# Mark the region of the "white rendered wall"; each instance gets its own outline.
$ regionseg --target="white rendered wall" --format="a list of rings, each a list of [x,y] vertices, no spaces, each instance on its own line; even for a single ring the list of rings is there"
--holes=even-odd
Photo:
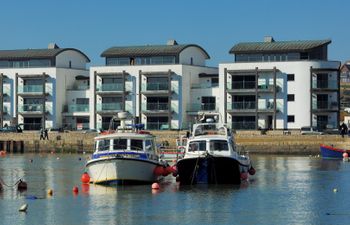
[[[86,69],[86,65],[87,61],[86,57],[79,52],[74,50],[65,50],[56,56],[56,67],[65,68],[70,68],[69,62],[71,62],[71,68],[80,69]]]
[[[190,65],[191,65],[191,57],[192,59],[192,65],[201,66],[205,66],[205,63],[206,57],[203,51],[197,47],[187,47],[180,53],[179,58],[179,64]]]
[[[277,81],[283,81],[283,88],[286,88],[280,93],[278,93],[277,99],[284,99],[284,103],[287,104],[282,113],[277,114],[276,129],[282,129],[286,127],[289,129],[298,129],[303,126],[309,126],[311,122],[310,119],[310,86],[311,88],[310,79],[310,68],[317,69],[337,69],[339,66],[339,62],[333,61],[296,61],[294,62],[266,62],[244,63],[227,63],[219,65],[219,74],[220,78],[219,80],[221,105],[220,112],[224,115],[225,111],[223,102],[226,91],[224,88],[224,72],[225,68],[228,70],[255,70],[256,66],[260,70],[266,69],[271,70],[276,66],[277,74]],[[296,119],[294,123],[287,123],[287,116],[289,115],[294,115]],[[286,80],[287,74],[294,74],[296,80],[287,82]],[[294,102],[287,102],[287,94],[294,94],[295,99]],[[287,126],[283,126],[286,122]]]

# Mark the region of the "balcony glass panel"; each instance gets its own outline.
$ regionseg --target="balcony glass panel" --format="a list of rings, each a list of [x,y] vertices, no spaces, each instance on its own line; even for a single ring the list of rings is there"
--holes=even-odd
[[[119,103],[100,103],[96,105],[97,111],[119,111],[123,109],[123,104]]]
[[[338,82],[335,80],[316,80],[318,81],[313,81],[313,85],[312,83],[313,88],[322,89],[337,89],[338,85]]]
[[[248,121],[244,121],[242,122],[232,122],[232,129],[239,130],[251,130],[255,129],[256,124],[257,123]]]
[[[41,85],[25,85],[23,86],[19,86],[18,88],[18,92],[21,93],[42,93],[43,91],[43,86]]]
[[[83,104],[71,104],[73,105],[68,105],[68,111],[69,113],[80,112],[89,112],[89,105]]]
[[[142,110],[147,111],[152,111],[165,110],[169,110],[169,104],[167,103],[145,103],[143,104],[142,105]]]
[[[121,83],[112,83],[108,84],[103,84],[97,85],[96,90],[99,91],[123,91],[123,84]]]
[[[256,108],[256,102],[254,101],[250,101],[246,102],[236,102],[228,103],[227,108],[228,106],[228,110],[247,110],[247,109],[251,110]]]
[[[22,104],[24,105],[19,105],[18,108],[19,112],[42,112],[43,110],[43,105],[41,104]]]
[[[149,83],[142,85],[142,90],[145,91],[164,91],[168,90],[169,84],[167,83]]]

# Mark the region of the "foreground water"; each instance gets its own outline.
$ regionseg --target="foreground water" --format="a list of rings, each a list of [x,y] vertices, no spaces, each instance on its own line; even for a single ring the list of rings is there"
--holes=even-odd
[[[248,181],[239,186],[214,185],[210,186],[194,186],[180,187],[172,177],[168,177],[161,185],[161,190],[156,192],[151,190],[151,185],[107,187],[96,185],[82,185],[79,180],[84,169],[86,155],[43,155],[25,154],[23,155],[9,155],[0,159],[0,176],[7,185],[11,185],[21,178],[28,182],[28,190],[21,193],[14,188],[6,187],[0,195],[0,224],[155,224],[349,224],[350,218],[350,184],[349,180],[350,164],[339,160],[324,160],[315,157],[269,156],[252,155],[257,174]],[[25,203],[29,205],[27,213],[18,212],[19,207]],[[74,195],[71,188],[77,184],[80,194]],[[53,189],[54,193],[52,197],[47,196],[47,189]]]

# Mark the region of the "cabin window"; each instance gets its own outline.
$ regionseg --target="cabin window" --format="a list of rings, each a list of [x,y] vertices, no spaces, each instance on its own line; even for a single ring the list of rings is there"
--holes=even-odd
[[[145,140],[145,147],[146,151],[153,152],[154,150],[154,145],[152,140]]]
[[[113,148],[114,150],[127,149],[127,139],[114,139],[113,142]]]
[[[189,150],[187,151],[206,151],[206,141],[194,141],[189,144]]]
[[[109,150],[110,140],[106,139],[108,140],[102,140],[98,141],[98,151],[104,151]]]
[[[228,146],[227,141],[223,140],[216,140],[214,141],[210,141],[210,151],[228,151]]]
[[[130,149],[132,150],[141,151],[143,148],[143,142],[142,140],[132,139],[130,141]]]

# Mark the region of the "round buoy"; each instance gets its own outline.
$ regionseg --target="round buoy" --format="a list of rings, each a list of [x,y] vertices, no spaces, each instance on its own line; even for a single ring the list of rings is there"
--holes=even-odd
[[[249,168],[248,172],[250,175],[255,175],[256,171],[253,167],[250,167],[250,170]]]
[[[152,185],[152,189],[156,189],[156,190],[160,188],[159,184],[157,183],[153,183]]]
[[[154,170],[154,174],[158,176],[161,176],[163,174],[164,170],[165,169],[161,166],[157,166]]]
[[[19,209],[20,212],[26,212],[28,208],[28,204],[23,204],[25,205],[22,205]]]
[[[240,174],[241,180],[247,180],[248,178],[248,173],[244,172],[243,172]]]
[[[72,190],[74,194],[77,194],[79,191],[78,187],[76,186],[74,186]]]
[[[334,188],[333,191],[334,193],[338,192],[337,188]]]
[[[21,191],[27,190],[27,183],[23,181],[20,179],[18,184],[17,187],[18,190]]]
[[[343,158],[348,158],[349,157],[347,152],[344,152],[343,154]]]
[[[53,190],[52,189],[48,189],[47,192],[48,195],[51,196],[53,195]]]
[[[81,177],[81,182],[85,184],[89,183],[90,181],[90,177],[88,173],[86,172],[84,172]]]
[[[0,150],[0,156],[6,156],[6,151],[2,150],[1,152]]]

